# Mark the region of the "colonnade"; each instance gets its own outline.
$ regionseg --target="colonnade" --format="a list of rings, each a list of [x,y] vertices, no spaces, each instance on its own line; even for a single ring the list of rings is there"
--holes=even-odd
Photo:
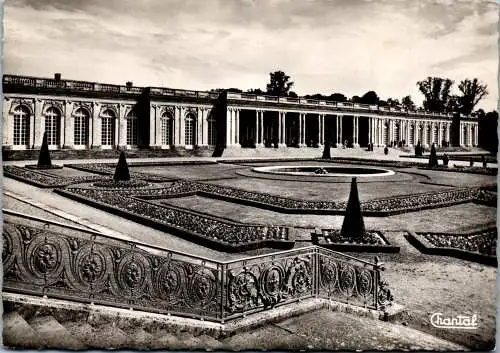
[[[240,114],[241,110],[255,111],[255,130],[255,147],[261,147],[264,143],[264,119],[275,119],[272,124],[277,131],[273,138],[277,140],[277,147],[286,147],[286,130],[289,119],[296,121],[298,115],[298,126],[296,139],[298,147],[306,147],[306,130],[311,129],[313,124],[317,123],[317,136],[315,136],[316,146],[324,146],[326,138],[335,146],[340,147],[344,145],[346,138],[350,146],[360,147],[360,119],[367,119],[368,128],[363,128],[363,133],[368,133],[362,137],[363,144],[372,143],[377,147],[388,146],[414,146],[419,142],[424,147],[429,147],[433,144],[440,146],[451,142],[451,120],[424,120],[419,118],[395,117],[381,117],[339,114],[311,113],[296,111],[254,109],[237,107],[228,107],[226,117],[226,147],[239,147],[240,133],[239,127],[240,123]],[[461,127],[460,144],[464,146],[476,146],[478,142],[478,122],[462,122]],[[335,134],[327,137],[325,131],[335,131]],[[325,120],[328,115],[329,124],[334,124],[334,126],[326,126]],[[314,122],[309,120],[314,114]],[[244,117],[249,118],[251,114]]]

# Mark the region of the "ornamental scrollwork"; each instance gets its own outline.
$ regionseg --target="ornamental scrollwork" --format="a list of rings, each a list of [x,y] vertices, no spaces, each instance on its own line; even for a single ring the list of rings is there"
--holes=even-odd
[[[293,261],[291,265],[288,269],[286,279],[287,290],[288,294],[292,296],[296,296],[312,290],[312,285],[311,262],[309,259],[296,257]]]
[[[160,117],[165,117],[174,118],[175,114],[175,111],[173,106],[161,106],[160,109],[159,113]]]
[[[61,115],[65,113],[65,105],[64,101],[56,100],[45,100],[43,104],[42,112],[43,110],[44,114],[49,108],[54,107],[58,109]]]
[[[14,98],[10,104],[9,114],[14,114],[14,110],[18,107],[23,106],[29,109],[30,114],[34,114],[34,109],[35,101],[34,99],[20,98]]]
[[[75,115],[78,110],[81,109],[85,110],[90,116],[93,112],[93,107],[91,102],[74,101],[73,104],[72,115]]]
[[[236,275],[231,271],[229,272],[228,289],[228,298],[229,304],[228,308],[230,312],[242,311],[252,309],[258,306],[259,302],[258,284],[258,280],[254,274],[249,271],[242,272]]]

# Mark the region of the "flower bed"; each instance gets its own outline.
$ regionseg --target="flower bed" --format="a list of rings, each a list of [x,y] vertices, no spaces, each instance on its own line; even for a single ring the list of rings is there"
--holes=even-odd
[[[115,171],[116,164],[104,163],[90,163],[86,164],[66,164],[63,166],[75,169],[92,173],[103,175],[113,175]],[[162,182],[171,181],[173,178],[168,178],[163,176],[145,173],[137,172],[130,172],[130,177],[134,179],[140,179],[145,180],[151,182]]]
[[[25,165],[25,168],[39,170],[43,170],[58,169],[62,169],[63,167],[62,165],[58,165],[54,164],[49,166],[42,166],[40,167],[36,164],[31,164],[29,165]]]
[[[113,179],[106,179],[104,180],[98,181],[93,183],[92,186],[106,188],[116,188],[120,189],[127,188],[140,188],[149,186],[150,184],[145,181],[141,180],[132,179],[127,181],[116,181]]]
[[[70,187],[63,190],[55,190],[60,194],[125,217],[131,220],[139,222],[158,229],[164,230],[205,246],[225,251],[242,251],[269,246],[279,248],[286,248],[293,247],[294,241],[288,227],[243,224],[224,220],[217,217],[203,215],[168,205],[158,205],[133,196],[150,191],[146,189],[139,189],[122,191],[79,187]]]
[[[313,243],[333,250],[347,252],[373,252],[396,253],[400,251],[399,247],[391,245],[381,231],[367,230],[362,238],[356,239],[343,236],[340,229],[323,229],[312,234]]]
[[[441,165],[437,166],[433,167],[424,166],[418,167],[418,169],[435,170],[443,171],[448,172],[452,172],[469,173],[473,174],[492,175],[498,175],[498,169],[496,168],[463,166],[453,165],[453,169],[447,166]]]
[[[77,183],[97,181],[102,180],[103,176],[80,176],[66,177],[58,176],[43,172],[42,170],[32,169],[14,166],[3,166],[4,176],[17,180],[42,188],[49,188],[62,187]]]
[[[180,195],[188,193],[206,197],[213,198],[285,213],[308,214],[344,214],[347,205],[347,201],[312,201],[288,198],[268,194],[249,191],[223,186],[181,180],[175,182],[167,188],[161,189],[148,190],[148,193],[139,196],[144,199],[160,199],[167,196]],[[433,208],[443,207],[466,202],[472,202],[476,201],[480,189],[476,187],[470,188],[455,188],[443,191],[407,195],[377,199],[366,201],[361,203],[364,215],[372,216],[385,216]]]
[[[408,233],[407,238],[410,242],[422,252],[428,254],[450,256],[490,265],[497,265],[496,253],[497,239],[497,228],[492,228],[486,230],[464,234],[442,233]]]

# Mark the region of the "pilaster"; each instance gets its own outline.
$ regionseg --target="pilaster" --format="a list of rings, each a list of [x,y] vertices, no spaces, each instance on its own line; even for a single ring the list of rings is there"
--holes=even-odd
[[[33,138],[33,148],[37,149],[41,147],[44,129],[44,120],[42,117],[42,100],[37,98],[38,99],[35,99],[34,109],[33,130],[34,135]]]
[[[62,138],[61,144],[63,148],[74,148],[74,117],[72,113],[74,103],[66,101],[64,111],[64,125],[61,126],[63,139]]]
[[[185,107],[181,106],[176,108],[179,109],[179,146],[185,146],[185,127],[186,115],[186,111]]]
[[[88,124],[92,126],[91,130],[91,134],[89,130],[89,137],[91,137],[91,142],[90,140],[91,148],[100,148],[102,144],[101,139],[101,132],[102,128],[101,119],[99,115],[100,108],[99,104],[94,102],[92,105],[92,115],[91,124]],[[115,120],[115,124],[116,126],[116,122]]]
[[[9,112],[12,105],[12,100],[8,100],[7,98],[4,98],[3,105],[3,146],[9,148],[13,146],[13,116]],[[27,128],[29,132],[31,130],[29,124],[31,124],[32,117],[30,116],[28,119],[28,124]],[[28,144],[30,144],[30,140],[27,140]]]

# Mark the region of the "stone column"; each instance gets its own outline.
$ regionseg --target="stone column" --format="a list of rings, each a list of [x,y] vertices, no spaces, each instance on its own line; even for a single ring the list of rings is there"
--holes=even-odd
[[[69,102],[65,102],[64,115],[64,128],[63,133],[64,137],[62,143],[61,143],[63,148],[74,148],[74,118],[72,113],[73,111],[73,103]]]
[[[195,137],[196,139],[197,140],[193,141],[193,145],[198,146],[202,145],[203,143],[203,113],[202,108],[198,107],[197,110],[197,114],[195,128],[196,126],[196,131]]]
[[[478,124],[475,124],[475,146],[479,146],[478,133]]]
[[[307,146],[306,141],[306,113],[303,113],[302,116],[302,128],[301,143],[301,147],[303,147]]]
[[[256,113],[255,120],[255,143],[256,147],[258,147],[260,143],[260,117],[259,110],[256,110],[255,113]]]
[[[303,136],[302,138],[303,132],[303,114],[301,113],[299,113],[299,139],[298,143],[299,147],[302,147],[303,145]]]
[[[264,144],[264,112],[262,109],[260,112],[260,143],[262,147]]]
[[[232,108],[229,108],[229,106],[226,110],[226,146],[230,146],[232,143],[231,137],[232,129]]]
[[[235,114],[234,123],[235,130],[234,131],[234,144],[239,147],[240,146],[241,146],[239,142],[240,133],[239,124],[239,117],[240,109],[236,108],[234,114]]]

